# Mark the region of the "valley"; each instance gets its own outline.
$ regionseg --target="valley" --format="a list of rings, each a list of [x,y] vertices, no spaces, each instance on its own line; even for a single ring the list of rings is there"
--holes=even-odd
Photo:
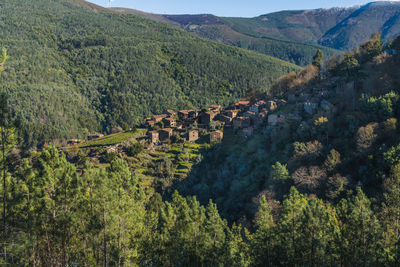
[[[378,266],[399,266],[400,166],[400,37],[396,27],[399,3],[381,1],[355,7],[275,12],[254,18],[223,18],[210,15],[159,15],[121,8],[105,8],[80,0],[2,0],[0,6],[0,111],[0,265],[9,266]]]

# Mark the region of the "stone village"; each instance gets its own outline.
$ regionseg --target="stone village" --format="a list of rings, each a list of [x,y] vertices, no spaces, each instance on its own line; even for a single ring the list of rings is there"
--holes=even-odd
[[[223,140],[224,134],[223,129],[233,129],[235,134],[247,137],[251,137],[255,130],[265,126],[275,130],[279,135],[279,130],[285,127],[291,120],[302,121],[303,117],[299,114],[314,115],[319,108],[325,112],[329,112],[333,110],[333,106],[327,99],[328,97],[327,92],[320,91],[316,97],[310,94],[288,95],[287,100],[279,99],[255,100],[251,101],[245,100],[241,100],[230,106],[224,109],[219,105],[215,105],[199,110],[181,110],[177,112],[173,110],[166,110],[162,115],[155,115],[146,119],[143,125],[147,130],[148,139],[150,144],[155,146],[179,139],[194,142],[198,140],[202,137],[209,143],[219,142]],[[285,106],[292,105],[294,108],[292,113],[284,113]]]

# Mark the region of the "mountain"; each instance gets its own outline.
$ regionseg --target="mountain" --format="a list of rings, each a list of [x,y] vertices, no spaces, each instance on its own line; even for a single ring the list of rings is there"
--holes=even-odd
[[[182,28],[190,32],[206,38],[247,49],[252,50],[303,66],[311,63],[317,49],[321,49],[327,57],[340,53],[340,51],[315,44],[307,44],[300,40],[291,41],[289,40],[277,39],[282,37],[259,36],[259,34],[241,28],[242,19],[228,18],[222,18],[207,14],[197,15],[161,15],[142,12],[137,10],[121,8],[112,8],[112,10],[125,14],[131,14],[145,18],[165,23]],[[253,22],[247,19],[243,19],[245,24],[251,25]]]
[[[195,36],[175,27],[130,15],[122,15],[80,0],[40,0],[36,1],[22,0],[5,0],[0,3],[0,21],[2,25],[0,33],[0,46],[8,49],[9,59],[1,79],[0,88],[9,94],[15,116],[20,117],[24,125],[24,137],[26,144],[32,144],[40,140],[50,140],[58,138],[84,137],[89,131],[111,131],[112,127],[119,125],[128,128],[140,124],[145,116],[161,112],[167,108],[186,108],[201,107],[214,102],[226,105],[245,95],[249,89],[268,90],[273,81],[285,73],[298,70],[297,66],[278,59],[219,43]]]
[[[372,2],[359,8],[346,18],[326,32],[318,41],[320,44],[341,49],[351,49],[362,42],[368,39],[372,33],[379,32],[381,33],[384,40],[391,40],[400,34],[400,2]]]
[[[341,8],[289,11],[284,11],[267,14],[252,18],[218,17],[210,15],[159,15],[149,14],[137,11],[129,11],[121,9],[114,9],[120,12],[131,13],[167,23],[184,28],[201,36],[257,51],[302,65],[308,64],[311,60],[311,50],[315,50],[316,45],[320,45],[341,50],[353,49],[368,39],[373,33],[381,32],[385,41],[390,40],[400,33],[399,15],[400,11],[400,2],[394,1],[379,1],[360,6]],[[338,51],[325,49],[325,53],[329,55]],[[281,40],[292,41],[286,43]]]

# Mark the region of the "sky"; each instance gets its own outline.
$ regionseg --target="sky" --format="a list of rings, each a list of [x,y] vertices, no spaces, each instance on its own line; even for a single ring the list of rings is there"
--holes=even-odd
[[[361,0],[112,0],[112,7],[125,7],[158,14],[213,14],[219,16],[253,17],[272,12],[284,10],[295,10],[336,7],[344,7],[368,3],[374,0],[365,1]],[[86,0],[106,7],[108,0]]]

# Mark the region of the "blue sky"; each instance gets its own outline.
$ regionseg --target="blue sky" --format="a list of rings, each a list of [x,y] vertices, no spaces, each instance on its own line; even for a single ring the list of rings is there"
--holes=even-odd
[[[164,14],[191,14],[208,13],[223,16],[229,16],[252,17],[276,11],[285,10],[307,9],[350,6],[359,4],[363,4],[373,1],[351,0],[114,0],[111,6],[118,7],[125,7],[132,8],[148,12]],[[87,0],[99,5],[106,6],[107,0]]]

